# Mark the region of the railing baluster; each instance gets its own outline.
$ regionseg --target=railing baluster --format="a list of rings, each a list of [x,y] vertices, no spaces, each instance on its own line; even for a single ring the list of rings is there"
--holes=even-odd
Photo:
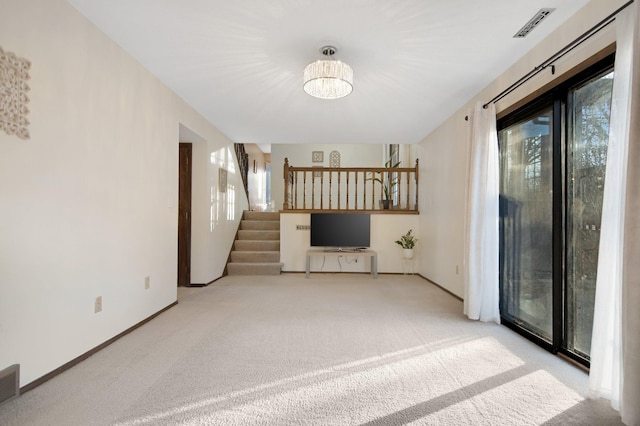
[[[303,209],[307,210],[306,209],[306,195],[307,185],[306,181],[307,177],[307,172],[305,171],[303,171]]]
[[[329,210],[333,209],[332,208],[332,196],[333,192],[332,179],[332,173],[333,173],[330,169],[329,171]]]
[[[341,195],[341,186],[340,188],[341,180],[341,172],[339,171],[337,171],[338,184],[337,185],[337,207],[338,211],[340,209]]]
[[[350,171],[346,171],[346,209],[349,210],[349,187]]]
[[[355,194],[354,205],[354,209],[358,210],[358,171],[355,171]]]
[[[410,172],[406,172],[406,208],[409,209],[411,208],[410,203],[410,182],[411,184],[410,177]]]
[[[293,171],[292,176],[292,200],[293,208],[297,210],[297,176],[298,172],[297,171]]]
[[[375,209],[375,184],[376,182],[372,180],[372,191],[371,208],[372,210]]]
[[[315,180],[316,176],[314,171],[312,171],[312,196],[311,205],[312,209],[315,209]]]
[[[385,188],[389,189],[389,199],[398,203],[393,206],[396,210],[418,211],[419,180],[418,176],[419,164],[417,160],[414,168],[362,167],[353,168],[337,167],[291,167],[286,159],[284,168],[285,180],[283,209],[305,211],[313,210],[362,211],[378,211],[383,209],[381,200],[386,199],[387,194]]]
[[[397,190],[397,193],[395,199],[396,197],[398,201],[398,205],[397,207],[398,209],[402,209],[401,187],[401,179],[402,173],[400,172],[396,172],[397,180],[396,186]]]
[[[320,181],[320,209],[323,210],[324,208],[324,171],[321,172]]]

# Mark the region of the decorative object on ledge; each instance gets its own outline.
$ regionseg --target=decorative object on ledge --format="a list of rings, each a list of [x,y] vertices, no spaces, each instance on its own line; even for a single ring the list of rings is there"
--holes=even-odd
[[[393,207],[393,198],[394,188],[398,183],[398,177],[396,173],[391,171],[386,172],[373,172],[371,176],[366,179],[377,182],[381,184],[384,198],[380,200],[380,205],[386,210]],[[401,162],[399,161],[392,166],[391,159],[386,162],[384,167],[388,169],[393,169],[398,168]]]
[[[400,237],[400,239],[394,242],[403,248],[403,257],[406,259],[412,259],[414,254],[413,250],[418,240],[412,233],[412,228],[407,233]]]
[[[226,192],[227,188],[227,170],[222,168],[219,168],[219,192],[224,193]]]
[[[329,166],[333,168],[336,168],[340,167],[340,161],[341,157],[339,152],[334,150],[335,151],[331,151],[330,156],[330,162]]]
[[[324,161],[324,152],[322,151],[312,151],[312,162],[316,163],[320,162],[320,163]]]
[[[336,99],[344,97],[350,94],[353,89],[353,71],[351,67],[345,63],[333,58],[333,55],[337,52],[337,48],[330,46],[323,46],[319,51],[327,58],[322,60],[318,60],[307,65],[304,70],[304,83],[303,88],[307,94],[320,99]]]
[[[25,140],[30,139],[28,128],[29,122],[27,118],[29,111],[27,106],[29,101],[27,93],[30,89],[27,83],[29,77],[30,62],[25,59],[17,57],[14,53],[6,52],[0,47],[0,128],[10,135],[14,134],[18,137]]]

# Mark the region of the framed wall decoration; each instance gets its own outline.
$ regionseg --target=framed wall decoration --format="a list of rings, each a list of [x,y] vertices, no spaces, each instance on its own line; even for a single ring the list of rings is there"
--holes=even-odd
[[[30,89],[27,83],[29,77],[30,62],[25,59],[17,57],[14,53],[6,52],[0,47],[0,89],[0,128],[8,134],[13,135],[25,140],[30,138],[28,127],[29,123],[27,116],[29,112],[28,107],[29,100],[27,93]]]
[[[323,162],[324,160],[324,152],[322,151],[312,151],[312,162],[316,163]]]
[[[339,168],[340,166],[340,155],[339,151],[331,151],[330,156],[330,167],[335,168]]]

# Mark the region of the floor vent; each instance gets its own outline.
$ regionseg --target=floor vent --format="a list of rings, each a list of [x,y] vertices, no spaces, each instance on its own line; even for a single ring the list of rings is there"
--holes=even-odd
[[[525,37],[550,14],[556,9],[553,8],[546,8],[539,11],[512,37],[517,38],[523,38]]]
[[[15,364],[1,371],[0,372],[0,405],[18,396],[19,394],[19,364]]]

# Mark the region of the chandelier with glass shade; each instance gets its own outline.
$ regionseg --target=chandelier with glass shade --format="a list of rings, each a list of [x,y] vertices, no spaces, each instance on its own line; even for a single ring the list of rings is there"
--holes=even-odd
[[[304,83],[303,88],[306,93],[317,98],[326,99],[336,99],[344,97],[350,94],[353,89],[353,70],[349,65],[339,60],[334,59],[333,56],[338,50],[332,46],[324,46],[319,50],[327,59],[318,60],[307,65],[304,70]]]

